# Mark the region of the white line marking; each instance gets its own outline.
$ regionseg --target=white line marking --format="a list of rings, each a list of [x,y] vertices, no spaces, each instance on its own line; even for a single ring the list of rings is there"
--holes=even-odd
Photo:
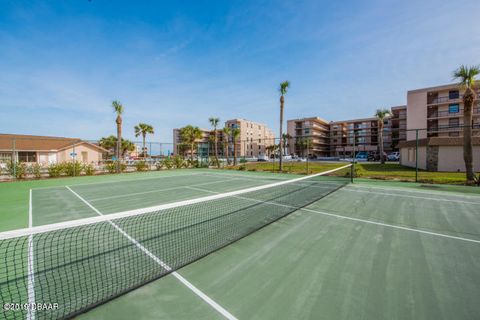
[[[27,285],[28,302],[31,307],[35,302],[35,291],[34,287],[35,283],[34,268],[34,252],[33,239],[33,235],[28,236],[28,268],[27,266],[28,274]],[[29,228],[33,228],[33,218],[32,195],[32,188],[29,191]],[[27,320],[35,320],[35,312],[32,308],[28,308],[27,315]]]
[[[200,203],[208,201],[221,199],[246,193],[259,191],[265,189],[301,181],[312,178],[312,177],[321,176],[349,166],[350,164],[345,166],[316,174],[308,176],[304,176],[295,179],[282,181],[264,185],[208,196],[187,200],[186,200],[138,209],[115,213],[109,214],[106,216],[102,216],[86,218],[29,228],[3,232],[0,233],[0,240],[7,239],[41,233],[62,229],[71,228],[110,220],[114,220],[127,217],[131,217],[148,213]]]
[[[165,263],[137,241],[115,223],[109,220],[107,220],[110,224],[129,240],[134,244],[143,252],[166,270],[170,272],[176,278],[198,296],[226,318],[230,320],[237,320],[237,318],[235,317],[196,287],[187,280],[182,276],[175,271],[171,272],[172,268]],[[100,216],[104,215],[86,200],[68,186],[65,187],[69,190],[89,207]]]
[[[375,186],[367,184],[364,185],[356,184],[355,185],[356,188],[372,189],[387,190],[397,191],[401,191],[409,193],[424,194],[432,195],[447,196],[458,197],[470,199],[480,199],[480,194],[476,195],[471,194],[473,195],[458,194],[458,191],[454,191],[450,192],[446,191],[433,190],[427,191],[415,189],[411,189],[410,187],[398,188],[386,186]]]
[[[461,200],[448,199],[440,198],[435,198],[419,196],[407,195],[406,194],[392,193],[381,192],[362,190],[355,190],[351,188],[345,188],[341,191],[355,192],[360,193],[368,193],[380,195],[385,195],[398,197],[415,198],[415,199],[430,200],[438,201],[451,202],[469,204],[480,205],[480,202],[473,202]]]
[[[117,195],[105,197],[90,199],[89,201],[91,202],[110,199],[127,197],[145,194],[162,192],[163,191],[169,191],[181,189],[185,187],[186,186],[177,186],[179,187],[174,187],[162,189],[158,189],[140,192],[124,194]],[[240,178],[235,178],[233,179],[229,179],[217,181],[206,182],[197,184],[193,184],[192,186],[200,186],[214,184],[219,183],[223,183],[242,179]]]
[[[258,200],[239,196],[235,196],[236,198],[248,200],[254,202],[269,204],[284,207],[316,213],[331,217],[359,222],[363,223],[377,225],[397,229],[401,230],[414,232],[436,236],[441,237],[458,240],[469,242],[478,243],[480,244],[480,240],[476,240],[472,239],[454,236],[438,233],[417,229],[405,227],[389,224],[367,220],[345,216],[343,215],[335,214],[322,211],[315,210],[304,208],[286,205],[273,202]],[[216,192],[204,189],[191,187],[192,189],[196,189],[200,191],[203,191],[211,193],[216,193]]]

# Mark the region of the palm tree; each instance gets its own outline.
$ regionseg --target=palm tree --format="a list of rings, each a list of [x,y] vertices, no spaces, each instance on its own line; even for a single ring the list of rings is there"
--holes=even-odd
[[[224,127],[222,131],[223,131],[223,134],[225,155],[227,159],[227,165],[231,164],[230,163],[229,156],[229,142],[230,136],[232,132],[231,128],[227,127]]]
[[[142,155],[145,159],[147,153],[146,150],[146,135],[149,134],[154,134],[154,129],[151,125],[143,123],[140,123],[134,127],[135,133],[135,137],[142,136]]]
[[[111,135],[107,137],[102,137],[99,141],[99,146],[106,149],[110,151],[112,150],[116,151],[117,145],[117,139],[118,138],[113,135]],[[123,137],[121,141],[120,154],[123,158],[124,157],[127,151],[134,151],[135,147],[134,143],[128,140],[124,140]]]
[[[270,160],[271,153],[274,151],[275,147],[274,145],[270,145],[266,147],[265,150],[267,151],[267,155]]]
[[[240,130],[239,128],[234,128],[231,133],[232,137],[233,144],[234,148],[233,153],[234,151],[234,165],[238,164],[237,163],[237,140],[240,136],[241,131]]]
[[[280,136],[279,149],[279,157],[280,155],[279,162],[279,170],[281,171],[283,170],[282,155],[282,145],[283,127],[283,123],[284,103],[284,96],[287,92],[288,89],[290,85],[290,83],[288,80],[283,82],[280,85],[279,90],[281,94],[280,101],[280,133],[279,138]]]
[[[384,123],[384,119],[392,113],[387,109],[377,109],[375,115],[377,119],[378,123],[378,143],[380,158],[381,164],[385,164],[384,151],[383,135]]]
[[[191,159],[192,164],[193,166],[195,145],[197,144],[197,140],[201,139],[202,137],[202,131],[197,127],[195,127],[191,125],[188,125],[180,129],[180,135],[182,139],[182,142],[189,144],[190,147]]]
[[[121,115],[123,114],[124,110],[123,106],[119,101],[115,100],[112,103],[112,107],[117,116],[116,118],[117,132],[116,158],[117,158],[118,163],[117,164],[117,172],[120,172],[120,168],[119,163],[121,155],[120,148],[121,150],[122,130],[122,119]]]
[[[218,155],[217,136],[217,127],[220,120],[219,118],[211,117],[210,116],[209,121],[213,128],[214,140],[214,146],[215,158],[218,169],[220,166],[218,159]]]
[[[474,103],[477,98],[475,90],[476,82],[476,78],[480,73],[480,66],[469,66],[461,65],[453,74],[454,79],[459,80],[459,84],[465,91],[463,97],[464,110],[463,129],[463,155],[465,164],[467,185],[475,182],[475,176],[473,170],[472,138],[472,111]]]
[[[288,133],[282,135],[283,143],[284,153],[286,156],[287,152],[288,154],[287,149],[289,145],[289,139],[290,139],[293,137]]]
[[[302,137],[297,140],[296,143],[297,148],[300,150],[302,158],[303,157],[305,157],[305,151],[308,150],[311,145],[312,141],[311,138],[306,138]],[[307,155],[308,157],[308,154]]]

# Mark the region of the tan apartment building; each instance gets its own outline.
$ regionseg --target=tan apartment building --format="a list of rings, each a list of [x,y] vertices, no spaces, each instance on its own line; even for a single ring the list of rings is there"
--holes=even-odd
[[[407,141],[400,145],[401,159],[401,164],[413,167],[418,163],[419,168],[434,171],[465,171],[463,156],[463,142],[462,138],[463,124],[463,104],[462,100],[463,92],[456,83],[441,86],[412,90],[407,93]],[[480,99],[473,108],[473,123],[474,169],[480,172]],[[420,129],[418,133],[419,145],[417,162],[415,149],[416,129]]]
[[[257,158],[267,155],[266,147],[274,144],[274,134],[266,125],[259,123],[243,119],[233,119],[225,122],[225,127],[230,127],[231,129],[238,128],[240,129],[240,137],[236,140],[237,148],[237,157],[253,157]],[[202,138],[197,141],[198,145],[198,152],[203,155],[214,156],[214,148],[211,141],[213,141],[212,134],[212,130],[206,129],[201,129],[202,133]],[[217,136],[219,156],[224,157],[224,152],[223,147],[227,138],[229,141],[229,156],[233,157],[234,148],[232,141],[232,137],[225,137],[222,130],[217,130]],[[184,150],[182,150],[182,140],[180,134],[180,129],[173,129],[173,146],[175,154],[185,154]],[[186,150],[187,154],[190,151]]]
[[[311,117],[307,118],[287,120],[287,134],[291,137],[287,143],[287,147],[289,154],[293,155],[326,157],[330,155],[330,124],[325,120],[318,117]],[[309,139],[309,144],[307,145],[301,142],[306,140],[304,139]]]
[[[99,146],[79,139],[71,138],[27,135],[5,134],[0,134],[0,163],[14,160],[18,162],[35,163],[44,164],[66,162],[75,160],[85,163],[96,163],[102,160],[109,151]]]
[[[275,136],[272,130],[271,130],[264,124],[244,119],[233,119],[225,122],[225,126],[232,129],[236,128],[240,128],[240,137],[236,140],[237,148],[237,157],[252,157],[257,158],[266,156],[268,152],[266,148],[271,145],[275,144]],[[233,155],[233,145],[229,153],[229,154]]]

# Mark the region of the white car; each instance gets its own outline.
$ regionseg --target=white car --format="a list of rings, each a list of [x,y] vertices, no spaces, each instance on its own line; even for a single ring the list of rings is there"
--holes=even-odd
[[[390,153],[387,157],[387,160],[390,161],[399,161],[400,156],[399,152],[392,152],[394,153]]]

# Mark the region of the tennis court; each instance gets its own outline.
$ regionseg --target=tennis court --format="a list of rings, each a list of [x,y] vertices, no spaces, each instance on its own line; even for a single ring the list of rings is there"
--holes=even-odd
[[[115,178],[60,183],[56,186],[34,187],[28,189],[29,229],[0,232],[0,259],[5,262],[0,268],[0,296],[2,303],[58,303],[58,309],[3,311],[0,316],[7,319],[46,319],[76,316],[80,319],[334,319],[342,318],[387,319],[474,319],[480,314],[480,195],[476,192],[465,193],[463,188],[435,188],[412,184],[354,181],[344,175],[350,168],[338,172],[306,177],[293,175],[211,170],[184,170]]]

